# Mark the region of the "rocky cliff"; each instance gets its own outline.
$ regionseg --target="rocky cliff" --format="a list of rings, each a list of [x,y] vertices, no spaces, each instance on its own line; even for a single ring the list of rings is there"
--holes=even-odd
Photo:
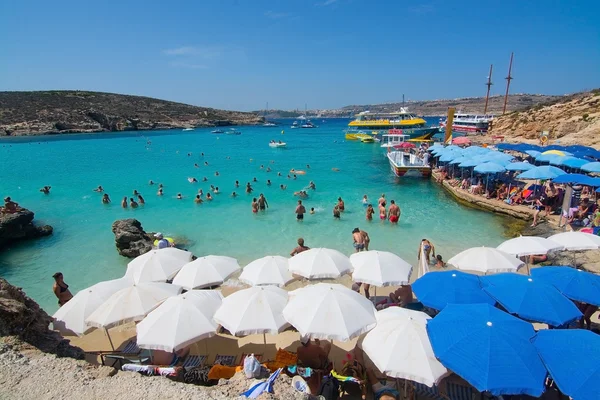
[[[251,113],[227,111],[189,105],[145,97],[96,92],[76,91],[36,91],[32,92],[0,92],[0,136],[10,136],[88,132],[124,131],[234,125],[257,124],[263,122],[263,118]]]
[[[85,354],[80,348],[69,345],[69,341],[65,339],[56,332],[50,331],[48,327],[52,319],[37,303],[27,296],[21,289],[12,285],[0,277],[0,337],[2,342],[9,343],[20,346],[32,346],[46,353],[53,353],[60,357],[70,357],[83,360]]]
[[[52,227],[48,225],[42,226],[36,226],[33,224],[34,214],[32,211],[25,209],[21,209],[18,211],[10,214],[0,213],[0,250],[11,242],[51,235],[53,231]]]
[[[492,134],[505,136],[505,141],[538,143],[541,131],[549,131],[550,143],[559,143],[565,145],[577,144],[593,146],[600,146],[600,89],[589,92],[575,94],[547,104],[541,104],[522,111],[516,111],[497,118],[493,122]]]
[[[134,258],[151,250],[153,245],[153,239],[144,231],[140,222],[135,219],[116,220],[112,226],[112,231],[115,236],[115,241],[117,250],[120,255],[131,258]]]

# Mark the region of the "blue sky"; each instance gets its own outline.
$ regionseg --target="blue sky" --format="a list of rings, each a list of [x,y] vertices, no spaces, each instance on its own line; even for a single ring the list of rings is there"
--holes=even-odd
[[[503,94],[511,50],[515,53],[511,92],[559,94],[600,87],[600,1],[596,0],[502,0],[423,1],[399,0],[276,0],[116,1],[58,0],[52,1],[0,1],[0,90],[80,89],[142,95],[219,108],[247,110],[264,108],[267,101],[272,108],[330,108],[347,105],[401,100],[403,92],[407,99],[434,99],[484,95],[489,66],[494,63],[492,94]]]

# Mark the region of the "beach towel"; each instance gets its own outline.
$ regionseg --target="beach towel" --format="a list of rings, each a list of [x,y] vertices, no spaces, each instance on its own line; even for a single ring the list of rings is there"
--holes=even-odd
[[[216,364],[217,365],[213,365],[208,374],[208,380],[217,380],[222,378],[229,379],[235,375],[236,371],[236,367],[220,365]]]
[[[290,374],[294,375],[298,375],[304,378],[308,378],[312,376],[313,370],[312,368],[308,367],[299,367],[296,365],[289,365],[291,366],[287,366],[287,370]]]
[[[253,386],[247,391],[241,394],[241,395],[252,399],[256,398],[264,392],[273,393],[273,385],[278,376],[280,375],[282,368],[280,368],[271,374],[271,375],[266,381],[257,383]]]

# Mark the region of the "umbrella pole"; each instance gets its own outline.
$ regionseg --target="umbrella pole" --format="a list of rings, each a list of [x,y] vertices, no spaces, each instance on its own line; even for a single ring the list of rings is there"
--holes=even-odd
[[[104,330],[108,338],[112,351],[115,351],[115,349],[111,338],[107,328],[105,326]]]
[[[266,333],[263,333],[263,341],[264,345],[263,358],[266,359],[266,352],[267,348],[266,337]]]

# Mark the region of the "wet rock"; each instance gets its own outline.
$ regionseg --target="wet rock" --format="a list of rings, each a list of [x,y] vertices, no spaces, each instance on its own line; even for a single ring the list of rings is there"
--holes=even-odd
[[[77,359],[84,359],[85,355],[82,349],[70,345],[68,340],[64,339],[59,333],[49,330],[48,326],[52,319],[39,305],[25,294],[22,289],[12,285],[0,277],[0,336],[5,341],[10,339],[5,337],[14,337],[44,352],[55,354],[59,357],[69,357]]]
[[[32,211],[25,209],[21,209],[18,211],[10,214],[0,213],[0,249],[15,241],[31,239],[51,235],[53,231],[52,227],[48,225],[42,226],[36,226],[33,224],[34,214]]]
[[[153,241],[149,234],[144,231],[140,222],[135,219],[116,220],[112,226],[112,230],[115,236],[116,247],[120,255],[131,258],[134,258],[151,250],[153,245]]]

